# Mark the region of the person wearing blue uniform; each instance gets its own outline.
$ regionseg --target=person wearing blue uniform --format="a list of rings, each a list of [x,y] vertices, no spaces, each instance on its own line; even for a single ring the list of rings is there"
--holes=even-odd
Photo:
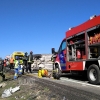
[[[23,63],[22,58],[19,59],[18,71],[18,75],[20,75],[21,77],[22,73]]]

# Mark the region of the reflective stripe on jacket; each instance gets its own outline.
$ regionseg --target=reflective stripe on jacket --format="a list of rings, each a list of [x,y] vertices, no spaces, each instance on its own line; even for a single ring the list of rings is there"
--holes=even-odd
[[[28,57],[28,63],[32,63],[33,59],[33,57],[34,56],[30,55]]]

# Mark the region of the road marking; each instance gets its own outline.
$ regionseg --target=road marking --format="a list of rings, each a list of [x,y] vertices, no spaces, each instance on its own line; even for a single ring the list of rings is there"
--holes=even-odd
[[[72,82],[82,84],[82,86],[86,86],[99,87],[100,89],[100,86],[94,85],[88,83],[84,83],[80,81],[68,79],[67,77],[67,79],[61,78],[61,80]]]
[[[93,85],[88,83],[75,80],[66,78],[61,78],[61,81],[65,82],[66,81],[77,83],[82,85],[83,86],[90,86],[100,88],[100,84],[99,86],[97,85]],[[48,78],[52,80],[52,79],[55,80],[53,78]],[[37,75],[37,73],[34,73],[34,75]],[[48,79],[46,78],[48,77],[44,78],[44,79]],[[60,80],[59,79],[59,81],[60,81]]]

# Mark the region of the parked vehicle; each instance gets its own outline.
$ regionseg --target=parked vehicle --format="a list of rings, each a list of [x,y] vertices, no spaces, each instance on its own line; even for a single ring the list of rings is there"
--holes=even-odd
[[[66,72],[69,73],[76,73],[74,72],[81,73],[86,72],[87,76],[89,82],[93,84],[99,84],[100,82],[100,16],[92,16],[89,20],[83,23],[82,24],[75,27],[71,28],[66,32],[66,36],[62,41],[60,45],[59,49],[57,53],[55,53],[55,49],[56,48],[52,49],[52,53],[57,55],[56,56],[54,63],[54,68],[52,69],[56,70],[52,73],[57,73],[52,76],[55,77],[55,75],[57,75],[61,76],[61,74]]]
[[[17,55],[19,58],[23,58],[24,56],[24,52],[21,52],[19,51],[17,52],[18,51],[14,52],[11,54],[11,57],[13,57],[14,61]]]

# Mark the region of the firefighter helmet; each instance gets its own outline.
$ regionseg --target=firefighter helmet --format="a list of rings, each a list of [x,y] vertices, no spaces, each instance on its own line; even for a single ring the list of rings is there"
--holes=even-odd
[[[34,52],[30,51],[30,55],[31,54]]]

